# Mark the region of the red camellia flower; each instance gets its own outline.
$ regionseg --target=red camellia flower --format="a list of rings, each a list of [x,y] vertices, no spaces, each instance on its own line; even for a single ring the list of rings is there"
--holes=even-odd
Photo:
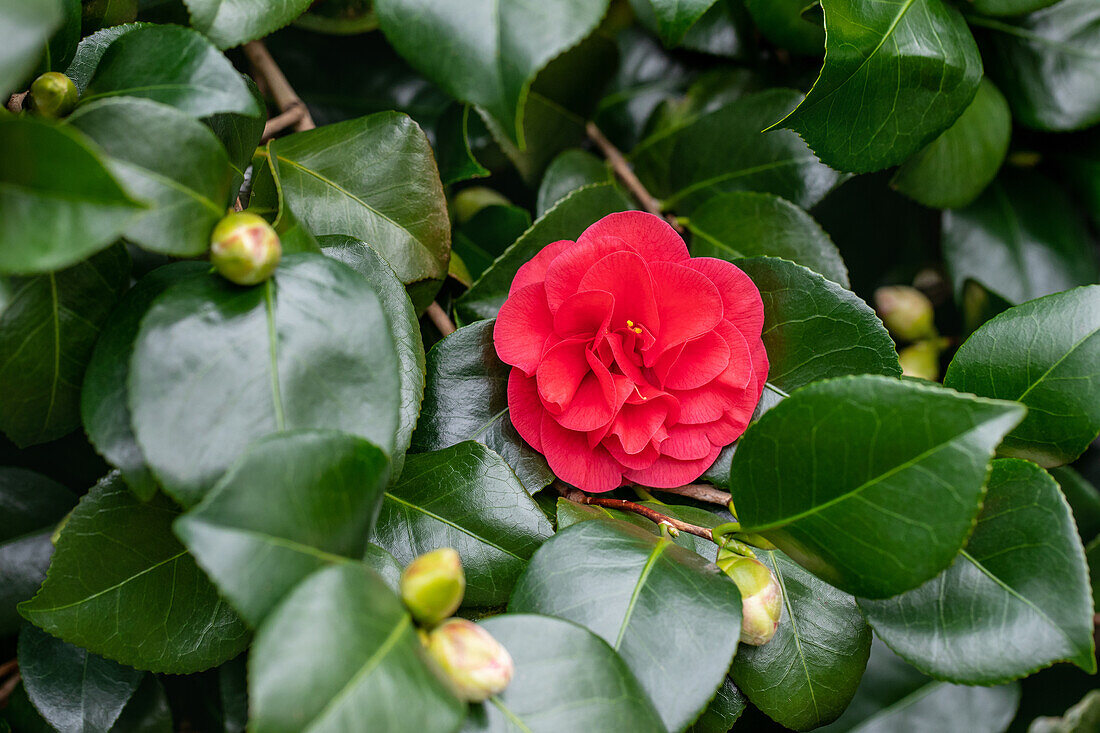
[[[764,310],[758,289],[738,267],[719,259],[690,257],[683,240],[661,217],[635,211],[609,215],[589,227],[577,240],[551,243],[519,269],[495,325],[494,340],[499,358],[512,366],[507,392],[511,418],[520,435],[546,458],[557,477],[585,491],[604,492],[629,482],[660,488],[680,486],[697,478],[713,463],[721,449],[741,436],[761,396],[769,365],[761,337]]]

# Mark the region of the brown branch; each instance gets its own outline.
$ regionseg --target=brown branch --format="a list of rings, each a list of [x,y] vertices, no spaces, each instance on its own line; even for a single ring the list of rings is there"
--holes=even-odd
[[[662,212],[660,203],[645,187],[637,177],[629,163],[618,149],[602,132],[593,122],[588,122],[586,126],[586,134],[600,150],[611,166],[617,176],[647,212],[664,217],[677,232],[682,234],[684,229],[672,214],[666,215]]]
[[[265,124],[265,128],[260,142],[266,142],[270,140],[287,128],[300,122],[306,113],[305,107],[301,105],[297,105],[271,119]]]
[[[439,332],[445,337],[455,332],[456,328],[454,324],[440,305],[433,301],[428,307],[426,313]]]
[[[5,707],[12,693],[21,680],[21,675],[17,670],[10,678],[0,685],[0,708]]]
[[[299,131],[311,130],[316,127],[306,106],[291,86],[262,41],[253,41],[243,45],[243,51],[251,64],[255,74],[263,80],[265,86],[272,96],[280,110],[284,114],[294,109],[302,109],[302,116],[294,124],[294,130]]]
[[[21,93],[13,94],[7,101],[6,107],[12,114],[18,114],[23,111],[24,103],[28,94],[26,91]]]
[[[648,491],[654,491],[683,496],[703,502],[727,506],[731,500],[731,495],[727,492],[722,491],[705,484],[690,484],[681,487],[669,488],[643,487]]]
[[[592,496],[576,489],[566,489],[558,488],[565,498],[576,503],[616,509],[640,515],[659,525],[668,526],[676,535],[680,532],[686,532],[713,541],[713,535],[710,529],[688,523],[628,500]]]
[[[18,669],[18,660],[14,658],[0,665],[0,679],[1,679],[14,671]]]

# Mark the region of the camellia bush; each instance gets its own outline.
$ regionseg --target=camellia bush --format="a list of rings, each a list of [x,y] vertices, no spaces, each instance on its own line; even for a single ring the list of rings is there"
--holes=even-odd
[[[862,733],[1094,733],[1100,729],[1095,606],[1100,565],[1100,2],[1085,0],[0,0],[0,699],[0,731],[321,733],[858,731]]]

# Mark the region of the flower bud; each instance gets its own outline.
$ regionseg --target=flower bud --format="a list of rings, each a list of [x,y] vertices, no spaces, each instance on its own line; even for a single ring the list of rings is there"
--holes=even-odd
[[[42,116],[52,118],[60,118],[72,111],[78,100],[79,92],[74,82],[67,76],[59,72],[48,72],[39,76],[32,84],[30,91],[35,110]]]
[[[400,579],[400,590],[403,601],[419,623],[431,626],[451,616],[461,604],[465,589],[465,579],[459,554],[453,548],[441,548],[415,558],[405,569]]]
[[[465,223],[483,208],[494,205],[510,205],[510,201],[497,191],[484,186],[477,186],[464,189],[454,196],[451,205],[454,220],[459,224]]]
[[[725,553],[718,558],[717,564],[737,585],[742,597],[743,606],[740,642],[759,647],[771,640],[777,630],[782,606],[782,595],[778,583],[767,566],[757,560],[732,553]]]
[[[934,382],[939,380],[940,372],[940,355],[944,345],[944,340],[936,338],[924,340],[910,345],[900,350],[898,355],[900,364],[902,368],[903,376],[918,378]]]
[[[934,313],[932,303],[922,292],[910,286],[899,286],[879,287],[874,294],[876,308],[884,324],[893,336],[902,341],[915,341],[938,336],[934,323]]]
[[[278,266],[282,252],[280,240],[274,229],[262,217],[246,212],[237,212],[227,215],[215,228],[212,235],[210,253],[211,262],[222,276],[238,285],[255,285],[268,279]]]
[[[443,673],[456,695],[469,702],[479,702],[503,691],[509,685],[514,673],[514,664],[509,652],[485,630],[473,622],[459,618],[451,618],[430,632],[428,653]]]

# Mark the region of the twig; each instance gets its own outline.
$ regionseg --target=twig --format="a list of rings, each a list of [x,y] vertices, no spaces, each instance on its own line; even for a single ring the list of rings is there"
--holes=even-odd
[[[12,114],[19,114],[23,109],[25,99],[27,96],[27,92],[20,93],[14,94],[7,101],[6,107]]]
[[[0,708],[5,707],[12,693],[21,680],[21,674],[17,671],[11,677],[2,684],[0,684]]]
[[[14,671],[18,669],[18,660],[14,658],[0,665],[0,679],[1,679]]]
[[[623,155],[592,121],[586,124],[586,133],[607,159],[617,176],[632,194],[641,204],[646,211],[658,216],[663,216],[678,233],[683,233],[684,229],[673,215],[666,215],[662,212],[660,202],[653,196],[648,191],[635,174],[629,163]]]
[[[449,317],[440,305],[433,301],[428,307],[426,313],[439,332],[445,337],[456,331],[456,327]]]
[[[262,41],[252,41],[243,46],[244,53],[253,67],[254,73],[262,78],[280,110],[283,114],[300,107],[302,115],[293,126],[296,131],[312,130],[316,127],[306,106],[291,86]]]
[[[576,503],[616,509],[637,514],[659,525],[667,526],[675,534],[686,532],[713,541],[712,531],[708,528],[687,523],[631,501],[620,499],[593,496],[572,488],[568,489],[558,488],[565,498]]]
[[[647,490],[673,494],[688,497],[702,502],[711,503],[723,506],[728,506],[731,499],[730,493],[719,490],[705,484],[689,484],[681,487],[669,488],[643,487]]]
[[[271,119],[266,123],[261,142],[268,141],[287,128],[300,122],[306,113],[304,106],[297,105]]]

